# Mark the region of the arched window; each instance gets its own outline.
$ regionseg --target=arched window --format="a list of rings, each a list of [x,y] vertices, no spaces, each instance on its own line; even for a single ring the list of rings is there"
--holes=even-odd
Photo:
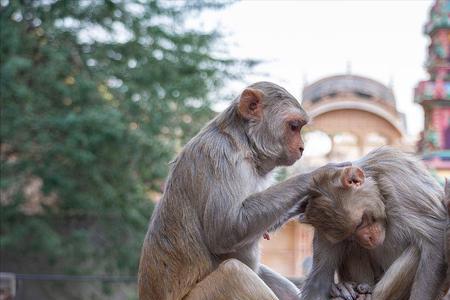
[[[349,132],[343,132],[334,135],[333,140],[333,148],[330,154],[330,159],[337,161],[354,160],[360,157],[360,151],[359,147],[358,138],[357,136]]]
[[[364,155],[375,149],[383,146],[388,145],[388,139],[385,137],[375,132],[373,132],[368,134],[364,142]]]
[[[304,157],[322,157],[328,154],[331,150],[332,146],[332,142],[329,136],[325,133],[321,131],[315,130],[316,131],[311,131],[304,134],[303,138],[304,138],[305,146]]]

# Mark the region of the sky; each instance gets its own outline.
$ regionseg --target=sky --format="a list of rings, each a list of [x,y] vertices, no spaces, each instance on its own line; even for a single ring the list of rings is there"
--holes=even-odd
[[[234,82],[225,87],[236,94],[250,83],[261,80],[271,81],[279,84],[300,99],[302,88],[305,82],[310,83],[327,76],[346,73],[365,76],[392,86],[396,97],[398,110],[406,114],[408,134],[415,137],[423,127],[423,112],[420,106],[413,103],[413,90],[418,81],[427,79],[428,75],[423,67],[426,57],[426,50],[429,42],[428,37],[423,34],[423,27],[428,18],[428,13],[433,1],[425,0],[405,1],[386,0],[370,1],[366,0],[342,1],[252,1],[248,0],[235,3],[219,11],[208,11],[201,14],[197,20],[203,28],[218,28],[224,35],[223,47],[231,57],[243,59],[248,58],[264,61],[248,74],[243,74],[243,82]]]

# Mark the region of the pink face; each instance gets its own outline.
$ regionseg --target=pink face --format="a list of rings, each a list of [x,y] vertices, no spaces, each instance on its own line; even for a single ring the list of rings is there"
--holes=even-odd
[[[383,244],[385,237],[385,227],[382,223],[370,220],[365,213],[362,218],[361,222],[356,228],[354,235],[357,242],[363,247],[367,249],[373,249]]]

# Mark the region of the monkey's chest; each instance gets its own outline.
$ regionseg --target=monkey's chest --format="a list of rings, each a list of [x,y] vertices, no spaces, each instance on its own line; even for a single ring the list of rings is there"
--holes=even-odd
[[[266,189],[272,185],[275,181],[274,177],[273,172],[271,172],[263,176],[254,173],[253,168],[249,165],[242,165],[239,174],[239,181],[241,185],[242,190],[245,197],[250,195],[254,193],[260,192]]]
[[[388,247],[385,243],[385,245],[369,251],[369,255],[372,266],[376,277],[381,277],[386,271],[402,253],[404,251],[404,247]]]

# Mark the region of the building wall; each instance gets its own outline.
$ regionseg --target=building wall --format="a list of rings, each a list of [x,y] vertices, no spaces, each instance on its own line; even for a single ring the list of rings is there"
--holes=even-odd
[[[300,224],[296,221],[290,221],[280,230],[272,234],[270,240],[263,240],[260,242],[261,250],[261,259],[262,263],[274,269],[278,272],[289,277],[301,277],[305,275],[302,265],[306,258],[312,256],[312,247],[313,229],[311,226]]]
[[[397,129],[384,119],[378,116],[365,111],[348,109],[350,110],[339,110],[328,112],[314,118],[311,128],[323,131],[329,134],[335,134],[345,132],[349,132],[357,136],[361,140],[362,147],[365,142],[365,137],[372,132],[377,133],[387,138],[389,144],[400,144],[401,142],[402,134]]]

